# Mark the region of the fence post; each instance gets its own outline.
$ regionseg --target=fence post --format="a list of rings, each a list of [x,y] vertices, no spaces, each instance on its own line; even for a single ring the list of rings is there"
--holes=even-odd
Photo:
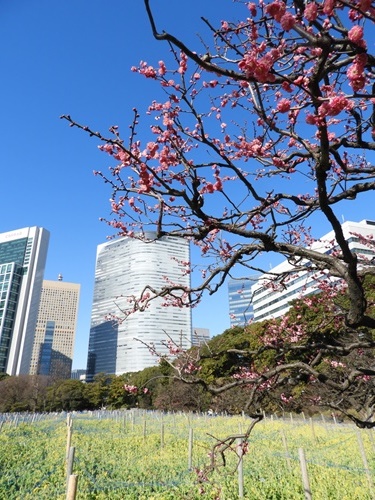
[[[161,448],[165,447],[164,446],[164,422],[161,422],[161,428],[160,432],[161,432],[160,438],[161,436],[160,443]]]
[[[69,477],[71,476],[73,471],[73,467],[75,451],[75,447],[71,447],[69,451],[69,454],[66,468],[67,484],[67,489],[68,487]]]
[[[310,420],[311,429],[313,438],[316,443],[317,441],[317,440],[315,432],[314,423],[312,418],[308,419]]]
[[[190,427],[189,430],[188,452],[188,470],[191,470],[192,468],[192,463],[193,445],[193,428]]]
[[[374,453],[375,451],[375,445],[373,433],[373,429],[369,428],[371,429],[368,429],[368,433],[370,441],[372,445],[372,449]],[[0,429],[1,431],[1,427],[0,425]]]
[[[374,485],[372,479],[371,474],[368,463],[362,438],[361,434],[359,430],[357,430],[357,438],[362,460],[367,478],[369,486],[370,493],[373,498],[375,497],[374,492]]]
[[[75,500],[76,498],[77,487],[78,479],[78,475],[70,475],[69,478],[68,483],[68,487],[67,491],[66,500]]]
[[[244,497],[244,486],[243,465],[243,449],[242,442],[243,444],[242,438],[239,438],[237,448],[237,453],[239,458],[238,467],[238,485],[239,499],[243,499]]]
[[[288,470],[291,472],[292,469],[288,446],[286,436],[284,430],[282,430],[281,433],[283,443],[285,452],[286,454],[286,458]]]
[[[70,420],[70,423],[67,428],[67,436],[66,453],[66,460],[68,459],[70,447],[71,447],[72,429],[72,423]]]
[[[310,486],[308,474],[307,465],[304,451],[301,447],[298,450],[299,457],[302,476],[302,480],[303,484],[305,500],[312,500],[312,496]]]

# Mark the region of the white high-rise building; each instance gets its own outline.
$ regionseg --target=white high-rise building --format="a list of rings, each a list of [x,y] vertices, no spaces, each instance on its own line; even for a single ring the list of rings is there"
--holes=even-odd
[[[29,371],[42,284],[49,240],[49,232],[45,229],[37,227],[29,227],[0,234],[0,372],[5,372],[11,375],[28,374]]]
[[[325,276],[318,277],[317,272],[310,269],[311,263],[306,259],[299,263],[299,266],[304,266],[306,270],[291,272],[293,265],[286,260],[272,269],[267,274],[260,276],[256,284],[251,287],[254,317],[254,321],[257,321],[280,317],[288,311],[293,300],[318,292],[319,280]],[[351,251],[357,254],[360,265],[368,264],[375,256],[375,246],[365,245],[359,235],[375,240],[375,221],[365,220],[359,222],[346,221],[342,225],[343,232]],[[329,254],[337,249],[334,232],[333,230],[312,244],[311,249],[323,253]],[[277,286],[277,276],[281,276],[289,274],[287,279],[283,280],[282,286]],[[273,282],[275,286],[268,286]],[[333,281],[338,279],[331,277]]]
[[[78,316],[78,309],[80,290],[80,285],[75,283],[64,282],[60,274],[57,281],[44,280],[42,287],[32,355],[30,369],[30,374],[50,375],[61,378],[70,378],[74,347],[75,336]]]
[[[97,249],[95,281],[90,333],[87,372],[88,382],[97,373],[119,374],[138,371],[158,363],[158,357],[152,354],[148,346],[154,346],[156,351],[162,354],[168,351],[162,342],[170,340],[184,348],[191,348],[191,307],[165,307],[163,298],[154,299],[145,311],[138,311],[125,318],[124,312],[132,308],[131,297],[139,298],[147,284],[157,290],[171,283],[177,284],[187,288],[190,286],[190,274],[186,272],[186,263],[190,261],[190,250],[188,242],[180,238],[167,236],[155,240],[156,234],[150,232],[145,235],[150,241],[146,243],[134,238],[125,237],[101,244]],[[114,320],[113,316],[118,317],[119,321]]]

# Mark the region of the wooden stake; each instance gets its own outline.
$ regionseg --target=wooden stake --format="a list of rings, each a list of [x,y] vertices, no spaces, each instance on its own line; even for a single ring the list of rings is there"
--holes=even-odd
[[[317,440],[315,432],[314,423],[312,419],[313,418],[308,419],[310,420],[311,429],[313,438],[314,438],[315,442],[317,442]]]
[[[75,500],[76,498],[77,487],[78,479],[78,475],[70,475],[69,477],[67,494],[66,496],[66,500]]]
[[[298,453],[299,453],[299,457],[302,476],[302,480],[303,484],[305,500],[312,500],[312,496],[310,486],[308,474],[307,465],[304,450],[301,448],[299,448]]]
[[[69,478],[73,471],[74,458],[75,452],[75,447],[71,447],[69,451],[69,455],[68,457],[66,471],[67,469],[67,487],[68,485]]]
[[[67,436],[66,453],[66,460],[68,460],[69,453],[71,445],[72,431],[72,427],[70,424],[67,429]]]
[[[373,452],[375,453],[375,445],[373,433],[373,429],[368,429],[368,433],[369,437],[372,447]],[[0,429],[1,431],[1,427],[0,425]]]
[[[188,455],[188,469],[191,470],[192,468],[192,463],[193,445],[193,430],[191,427],[189,430]]]
[[[372,480],[371,474],[368,463],[364,446],[361,434],[359,430],[357,430],[357,438],[362,460],[367,478],[369,486],[370,493],[373,499],[374,497],[375,499],[374,490],[374,484]]]
[[[162,421],[161,426],[161,436],[160,443],[162,449],[164,446],[164,424]]]
[[[238,441],[237,451],[239,459],[238,466],[238,485],[239,499],[243,499],[244,497],[244,485],[243,464],[243,455],[242,440],[241,437]]]
[[[290,471],[292,470],[291,463],[288,446],[286,436],[284,430],[282,430],[281,433],[283,443],[285,452],[286,454],[286,459],[288,470]]]

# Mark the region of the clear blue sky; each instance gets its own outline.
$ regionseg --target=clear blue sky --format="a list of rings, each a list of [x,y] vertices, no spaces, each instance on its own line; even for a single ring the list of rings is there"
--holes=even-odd
[[[61,272],[65,281],[81,283],[81,297],[73,368],[86,367],[87,350],[94,279],[96,247],[112,234],[110,228],[98,220],[100,216],[108,217],[110,190],[91,172],[95,169],[105,170],[110,164],[110,158],[97,150],[97,142],[58,118],[64,113],[105,133],[112,124],[119,124],[126,133],[134,105],[143,111],[154,97],[157,86],[129,70],[141,60],[156,64],[168,47],[153,40],[141,0],[132,1],[74,0],[0,0],[0,60],[1,74],[0,167],[1,171],[0,232],[36,225],[47,228],[51,234],[45,279],[56,279]],[[220,8],[229,2],[218,0],[199,2],[173,2],[173,10],[169,0],[154,0],[162,27],[170,28],[183,19],[184,23],[178,31],[190,36],[201,28],[200,15],[219,17]],[[225,289],[216,299],[209,299],[194,314],[194,326],[210,328],[212,334],[220,333],[229,326],[227,298]]]
[[[109,215],[109,189],[91,172],[96,169],[105,170],[110,164],[110,158],[97,150],[97,141],[68,126],[59,116],[67,113],[78,121],[105,132],[112,124],[120,125],[125,136],[134,105],[142,112],[155,96],[158,86],[129,70],[141,60],[154,64],[165,57],[169,47],[153,40],[141,0],[63,0],[0,0],[0,58],[1,76],[0,165],[1,171],[0,232],[36,225],[47,228],[51,234],[45,279],[56,279],[61,272],[65,281],[81,283],[81,298],[73,368],[85,368],[86,362],[94,277],[96,247],[112,234],[111,229],[98,219]],[[200,16],[205,16],[214,22],[231,17],[236,6],[229,0],[179,1],[153,0],[159,29],[167,29],[187,40],[194,40],[197,51],[201,49],[196,33],[203,31]],[[227,291],[225,287],[218,295],[206,299],[193,315],[193,326],[209,328],[213,336],[229,327]],[[367,206],[357,206],[356,216],[351,212],[344,214],[347,219],[359,220],[365,217]],[[326,226],[317,232],[326,232]]]

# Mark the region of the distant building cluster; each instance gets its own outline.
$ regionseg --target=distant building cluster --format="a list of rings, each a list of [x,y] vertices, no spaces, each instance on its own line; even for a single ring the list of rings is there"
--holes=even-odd
[[[168,353],[171,346],[187,349],[198,340],[209,339],[209,330],[202,330],[198,337],[192,333],[191,308],[178,306],[178,295],[190,286],[190,275],[186,272],[186,263],[190,261],[189,243],[179,238],[167,236],[156,240],[156,233],[146,233],[149,242],[125,237],[98,245],[87,365],[86,369],[72,370],[72,364],[77,323],[80,292],[80,284],[64,282],[61,274],[56,281],[43,280],[49,241],[49,233],[45,228],[31,227],[0,234],[0,373],[42,375],[58,378],[73,378],[90,381],[99,373],[116,374],[138,371],[158,363],[159,356]],[[134,305],[133,298],[139,297],[146,286],[158,289],[172,282],[182,291],[175,291],[176,306],[166,307],[165,299],[160,298],[151,301],[148,307],[131,315],[123,322],[123,314]]]
[[[160,356],[176,351],[176,347],[184,349],[205,344],[211,338],[208,328],[192,328],[191,308],[187,306],[180,307],[179,298],[190,285],[190,273],[186,272],[186,263],[190,261],[190,243],[181,238],[167,236],[157,239],[154,232],[145,233],[147,241],[127,237],[116,239],[97,246],[95,277],[87,362],[86,368],[71,370],[77,326],[80,284],[64,282],[61,274],[56,281],[43,280],[50,234],[45,228],[29,227],[0,234],[0,372],[12,375],[29,374],[91,381],[99,373],[118,375],[129,372],[135,372],[157,364]],[[299,262],[298,270],[294,270],[292,263],[286,260],[265,274],[230,280],[228,284],[228,301],[231,326],[245,325],[250,322],[279,317],[287,312],[293,300],[319,292],[319,281],[324,278],[312,270],[311,263],[306,259]],[[357,254],[360,262],[367,263],[375,258],[375,250],[366,245],[361,237],[375,238],[375,221],[364,220],[360,222],[343,222],[342,228],[351,250]],[[136,298],[152,296],[153,291],[173,283],[175,287],[175,305],[167,304],[168,298],[152,299],[147,306],[127,315],[134,307]],[[337,250],[334,233],[330,232],[312,244],[311,248],[319,252],[329,254]],[[287,275],[279,287],[278,277]]]
[[[299,270],[295,271],[292,263],[286,260],[265,274],[240,280],[233,280],[229,282],[229,308],[231,315],[231,325],[244,325],[251,321],[259,321],[279,317],[285,314],[291,306],[291,301],[319,292],[319,282],[326,277],[312,270],[310,261],[306,259],[299,263]],[[375,238],[375,221],[365,220],[359,222],[346,221],[342,225],[343,232],[351,251],[356,253],[360,262],[367,263],[375,258],[375,248],[370,248],[362,242],[360,236],[367,238]],[[327,254],[331,254],[338,249],[333,230],[312,244],[310,249]],[[278,277],[287,276],[278,287]],[[338,279],[330,277],[331,280]]]
[[[83,381],[87,380],[86,379],[86,369],[72,369],[71,374],[71,379]]]

